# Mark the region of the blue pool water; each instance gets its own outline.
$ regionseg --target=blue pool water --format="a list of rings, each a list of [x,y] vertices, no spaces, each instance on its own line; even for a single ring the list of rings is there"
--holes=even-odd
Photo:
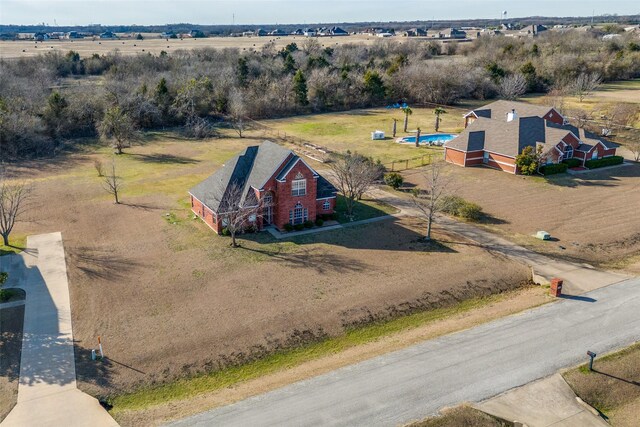
[[[421,135],[419,142],[421,144],[442,145],[447,142],[455,138],[458,135],[450,134],[427,134],[425,135]],[[408,143],[415,144],[416,136],[406,137],[402,138],[401,143]]]

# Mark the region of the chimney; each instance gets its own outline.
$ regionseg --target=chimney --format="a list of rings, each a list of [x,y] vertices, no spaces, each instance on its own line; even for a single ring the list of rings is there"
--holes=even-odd
[[[510,122],[517,119],[518,117],[515,109],[511,109],[513,110],[509,113],[507,113],[507,122]]]

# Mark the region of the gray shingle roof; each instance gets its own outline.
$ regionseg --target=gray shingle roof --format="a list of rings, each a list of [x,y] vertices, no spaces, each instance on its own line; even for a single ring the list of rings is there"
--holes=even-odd
[[[221,203],[227,195],[229,187],[235,183],[243,188],[243,203],[250,205],[255,204],[255,197],[251,188],[260,190],[284,162],[293,165],[299,158],[294,152],[270,141],[264,141],[261,145],[248,147],[239,154],[228,161],[216,172],[191,189],[188,192],[216,213]],[[323,178],[319,176],[318,183],[318,198],[321,193],[335,195],[336,189]]]
[[[518,117],[543,117],[554,107],[534,105],[528,103],[513,101],[499,100],[472,111],[477,115],[475,116],[500,120],[506,119],[506,115],[515,109]]]

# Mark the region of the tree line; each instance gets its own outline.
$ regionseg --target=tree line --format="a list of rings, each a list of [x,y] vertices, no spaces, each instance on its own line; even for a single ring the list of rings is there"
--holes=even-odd
[[[353,44],[325,47],[317,38],[290,44],[278,50],[272,42],[259,49],[213,49],[179,50],[171,54],[124,56],[115,51],[109,54],[84,57],[73,51],[64,54],[52,52],[35,57],[1,61],[0,66],[0,154],[3,160],[52,155],[87,138],[101,137],[116,142],[119,150],[126,144],[118,135],[134,138],[137,130],[182,126],[186,136],[197,138],[213,136],[221,126],[234,127],[241,137],[249,120],[386,105],[396,102],[454,104],[462,99],[514,98],[528,92],[575,93],[580,86],[585,93],[594,82],[640,77],[640,46],[629,34],[607,42],[593,32],[573,30],[562,32],[549,31],[537,38],[482,37],[470,44],[382,40],[371,45]]]

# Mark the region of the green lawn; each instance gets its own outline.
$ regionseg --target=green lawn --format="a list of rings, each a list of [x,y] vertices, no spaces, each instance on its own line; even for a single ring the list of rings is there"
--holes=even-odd
[[[262,123],[273,129],[280,131],[282,136],[293,136],[328,148],[335,151],[342,152],[349,150],[362,153],[385,162],[410,158],[429,153],[440,153],[442,149],[436,148],[423,147],[417,148],[410,144],[397,144],[392,137],[393,118],[397,119],[397,133],[396,138],[414,135],[415,128],[420,127],[423,134],[434,133],[435,116],[432,109],[422,108],[413,108],[413,113],[409,118],[408,133],[403,132],[403,125],[404,115],[400,109],[392,109],[378,108],[332,113],[316,114],[291,117],[284,119],[266,120]],[[466,108],[450,109],[447,114],[441,116],[440,132],[449,133],[458,133],[462,131],[464,126],[462,116],[467,110]],[[385,132],[387,136],[386,140],[372,141],[370,137],[371,131],[380,130]]]
[[[26,248],[26,236],[19,235],[15,236],[11,235],[9,241],[10,245],[7,246],[0,244],[0,256],[5,255],[12,253],[18,253],[22,251]]]
[[[353,221],[358,221],[364,220],[397,213],[398,209],[388,204],[373,200],[363,199],[359,201],[356,201],[353,209]],[[338,215],[338,222],[343,223],[353,222],[346,214],[346,200],[343,196],[339,195],[336,202],[336,212]]]
[[[133,393],[117,396],[108,400],[113,407],[112,412],[116,417],[119,412],[142,409],[171,401],[187,399],[203,393],[213,391],[232,386],[241,382],[294,367],[308,361],[340,352],[352,347],[375,341],[381,338],[431,323],[478,308],[486,306],[507,298],[509,294],[499,294],[486,297],[467,300],[450,307],[420,312],[391,320],[349,330],[343,335],[298,348],[273,354],[257,361],[215,372],[183,379],[161,386],[141,389]]]

